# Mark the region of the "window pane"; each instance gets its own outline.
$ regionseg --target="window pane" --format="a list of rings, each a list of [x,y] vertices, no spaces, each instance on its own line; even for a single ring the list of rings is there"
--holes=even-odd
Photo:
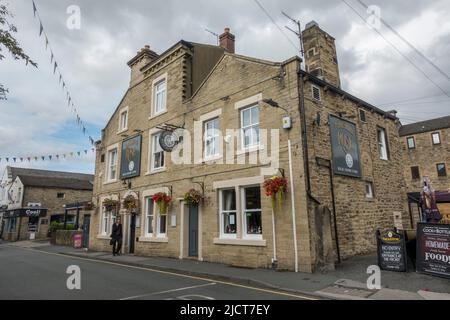
[[[228,234],[236,234],[236,213],[224,213],[222,214],[223,218],[223,233]]]
[[[408,148],[411,149],[415,148],[415,145],[414,138],[408,138]]]
[[[246,127],[250,125],[251,123],[251,110],[249,109],[247,109],[242,111],[243,127]]]
[[[446,168],[445,164],[438,164],[437,167],[438,176],[441,177],[443,177],[447,176],[446,169]]]
[[[246,212],[246,216],[247,234],[259,235],[263,233],[262,232],[261,211],[257,212]]]
[[[253,107],[251,110],[251,123],[254,124],[259,124],[259,108],[257,107]]]
[[[231,190],[223,190],[222,193],[222,210],[225,211],[232,211],[236,210],[236,194],[234,189],[229,189]]]
[[[245,188],[245,209],[248,210],[261,209],[261,196],[260,187],[253,187],[249,188]]]
[[[417,180],[415,179],[420,179],[420,174],[419,167],[411,167],[411,169],[412,179]]]
[[[439,133],[435,133],[432,135],[433,139],[433,144],[440,144],[440,135]]]
[[[153,202],[151,198],[147,198],[147,211],[146,213],[147,217],[146,226],[146,230],[148,234],[152,234],[153,232],[153,212],[154,208],[153,206]]]
[[[160,215],[159,218],[159,233],[161,234],[165,234],[166,232],[166,221],[167,215]]]

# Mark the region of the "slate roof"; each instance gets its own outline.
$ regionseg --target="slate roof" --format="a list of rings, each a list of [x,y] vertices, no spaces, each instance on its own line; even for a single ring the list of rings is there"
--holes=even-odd
[[[41,170],[10,167],[13,181],[18,176],[22,182],[26,186],[39,187],[84,190],[93,190],[94,175],[78,173]]]
[[[443,129],[450,128],[450,116],[445,116],[447,117],[443,117],[435,119],[414,123],[402,126],[399,131],[400,136],[412,135],[414,134],[428,132]]]

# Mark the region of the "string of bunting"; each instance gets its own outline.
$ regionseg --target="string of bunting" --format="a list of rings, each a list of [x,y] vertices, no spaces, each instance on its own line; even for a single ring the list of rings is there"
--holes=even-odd
[[[59,74],[59,84],[66,95],[67,105],[69,109],[73,112],[76,118],[76,122],[79,128],[83,133],[84,135],[88,137],[90,145],[93,146],[95,145],[95,141],[93,137],[89,133],[84,122],[79,115],[74,101],[65,80],[63,76],[59,65],[54,54],[52,47],[47,34],[45,30],[40,16],[35,2],[36,1],[32,0],[34,18],[37,18],[39,22],[39,37],[44,36],[45,44],[45,51],[49,50],[50,56],[50,63],[53,67],[53,75]]]
[[[88,150],[84,150],[82,151],[70,152],[62,154],[51,155],[45,156],[36,156],[14,157],[0,157],[0,162],[1,164],[3,160],[7,163],[13,162],[14,163],[28,161],[28,162],[37,161],[43,161],[62,160],[66,160],[71,157],[79,157],[83,155],[87,155],[88,154]],[[95,148],[90,149],[93,153],[95,152]]]

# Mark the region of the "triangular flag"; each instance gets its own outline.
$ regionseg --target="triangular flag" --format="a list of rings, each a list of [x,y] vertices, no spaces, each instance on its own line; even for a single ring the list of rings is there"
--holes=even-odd
[[[49,155],[49,160],[52,160],[52,155]]]
[[[63,157],[66,158],[66,154],[63,154]]]
[[[40,31],[39,36],[41,36],[43,32],[43,26],[41,21],[40,24]]]
[[[34,17],[36,17],[36,15],[37,9],[35,4],[34,1],[32,1],[33,5],[33,9]]]
[[[34,157],[35,161],[38,161],[38,157]]]
[[[6,161],[9,162],[9,158],[6,158]]]
[[[59,79],[59,83],[61,83],[62,79],[62,75],[60,73]]]
[[[86,155],[88,151],[86,150],[84,150],[84,152]]]
[[[56,157],[59,161],[59,155],[56,155]]]
[[[20,161],[23,162],[23,158],[20,158]]]
[[[80,155],[81,154],[79,150],[77,153],[79,157]]]
[[[45,157],[44,156],[41,157],[42,159],[43,162],[45,159]]]
[[[45,36],[46,42],[46,51],[48,48],[49,42],[47,36]]]
[[[29,157],[27,159],[29,163],[31,160],[31,158]]]
[[[53,63],[54,55],[52,51],[51,54],[51,63]]]
[[[16,158],[14,156],[13,161],[16,162]]]
[[[56,70],[58,66],[55,60],[54,67],[54,73],[55,75]]]

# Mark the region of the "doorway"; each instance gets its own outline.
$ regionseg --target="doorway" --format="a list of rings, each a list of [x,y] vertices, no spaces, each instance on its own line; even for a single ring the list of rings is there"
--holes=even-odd
[[[129,241],[129,248],[128,246],[129,252],[130,254],[134,254],[135,250],[135,245],[136,221],[136,216],[137,216],[135,212],[132,212],[130,216],[130,220]]]
[[[90,225],[90,223],[91,215],[84,215],[83,220],[83,248],[88,248],[89,246]]]
[[[188,222],[189,228],[188,235],[189,241],[188,252],[190,257],[197,257],[198,255],[198,232],[199,228],[198,223],[198,206],[189,205],[189,224]]]

